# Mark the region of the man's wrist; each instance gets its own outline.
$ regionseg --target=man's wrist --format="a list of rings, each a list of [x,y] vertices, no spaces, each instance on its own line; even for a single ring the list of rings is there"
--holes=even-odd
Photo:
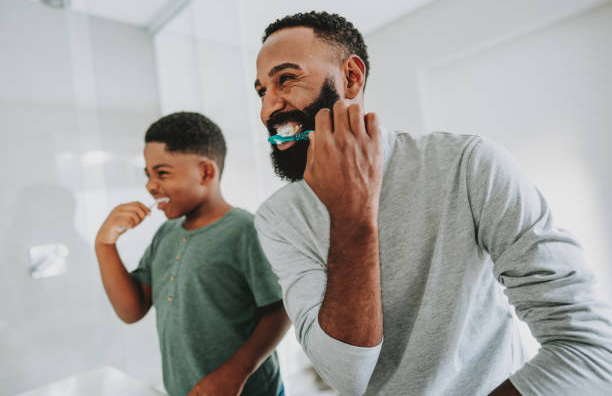
[[[330,214],[330,228],[341,233],[343,235],[350,235],[357,238],[362,237],[368,238],[373,234],[378,234],[378,220],[377,215],[363,215],[351,217],[349,216],[335,216]]]

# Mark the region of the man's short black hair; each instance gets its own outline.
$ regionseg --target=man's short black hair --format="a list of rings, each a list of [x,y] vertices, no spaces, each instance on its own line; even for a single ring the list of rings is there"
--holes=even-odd
[[[220,177],[223,171],[224,163],[227,150],[225,140],[220,129],[213,121],[201,114],[192,112],[177,112],[163,117],[152,124],[148,129],[145,135],[145,143],[154,142],[166,143],[166,149],[170,152],[177,152],[191,154],[198,154],[211,159],[215,161],[219,167]]]
[[[305,13],[299,13],[286,16],[272,23],[266,28],[262,41],[263,43],[273,33],[282,29],[294,27],[308,27],[313,29],[315,36],[332,45],[338,47],[341,51],[343,60],[349,55],[354,54],[360,57],[364,63],[366,68],[366,72],[365,77],[367,81],[370,69],[369,61],[367,51],[367,47],[361,34],[354,26],[354,25],[343,17],[337,14],[330,14],[326,12],[320,12],[312,11]]]

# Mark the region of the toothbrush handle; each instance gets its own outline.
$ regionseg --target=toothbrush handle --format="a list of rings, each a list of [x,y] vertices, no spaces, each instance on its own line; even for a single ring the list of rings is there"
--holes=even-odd
[[[305,140],[309,140],[309,133],[314,131],[312,130],[308,130],[303,132],[295,134],[296,135],[290,136],[286,136],[274,135],[268,138],[268,142],[272,143],[273,144],[279,144],[285,142],[292,141]]]

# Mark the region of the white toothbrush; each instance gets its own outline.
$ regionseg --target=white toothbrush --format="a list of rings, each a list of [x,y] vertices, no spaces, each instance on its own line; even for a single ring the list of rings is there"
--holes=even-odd
[[[150,205],[148,207],[149,210],[152,210],[156,205],[161,203],[165,203],[169,202],[170,199],[167,197],[161,197],[163,198],[158,198]],[[126,226],[121,226],[116,229],[115,232],[119,233],[123,233],[127,228]]]

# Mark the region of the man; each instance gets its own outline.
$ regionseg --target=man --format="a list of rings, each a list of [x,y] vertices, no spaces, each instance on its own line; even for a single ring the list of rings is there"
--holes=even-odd
[[[288,16],[268,26],[257,61],[256,89],[262,99],[261,118],[272,136],[288,129],[298,134],[311,129],[310,141],[289,141],[273,147],[272,158],[277,175],[292,182],[274,194],[257,211],[255,223],[263,248],[283,288],[283,299],[300,341],[322,378],[343,394],[396,395],[603,395],[612,392],[612,325],[608,308],[591,295],[591,277],[584,268],[581,248],[570,235],[554,226],[548,206],[538,191],[523,177],[507,153],[494,144],[479,137],[437,133],[422,135],[382,130],[376,115],[362,112],[369,62],[362,36],[351,23],[337,15],[313,12]],[[542,347],[533,359],[527,363],[508,302],[514,306],[519,317],[527,322]]]

